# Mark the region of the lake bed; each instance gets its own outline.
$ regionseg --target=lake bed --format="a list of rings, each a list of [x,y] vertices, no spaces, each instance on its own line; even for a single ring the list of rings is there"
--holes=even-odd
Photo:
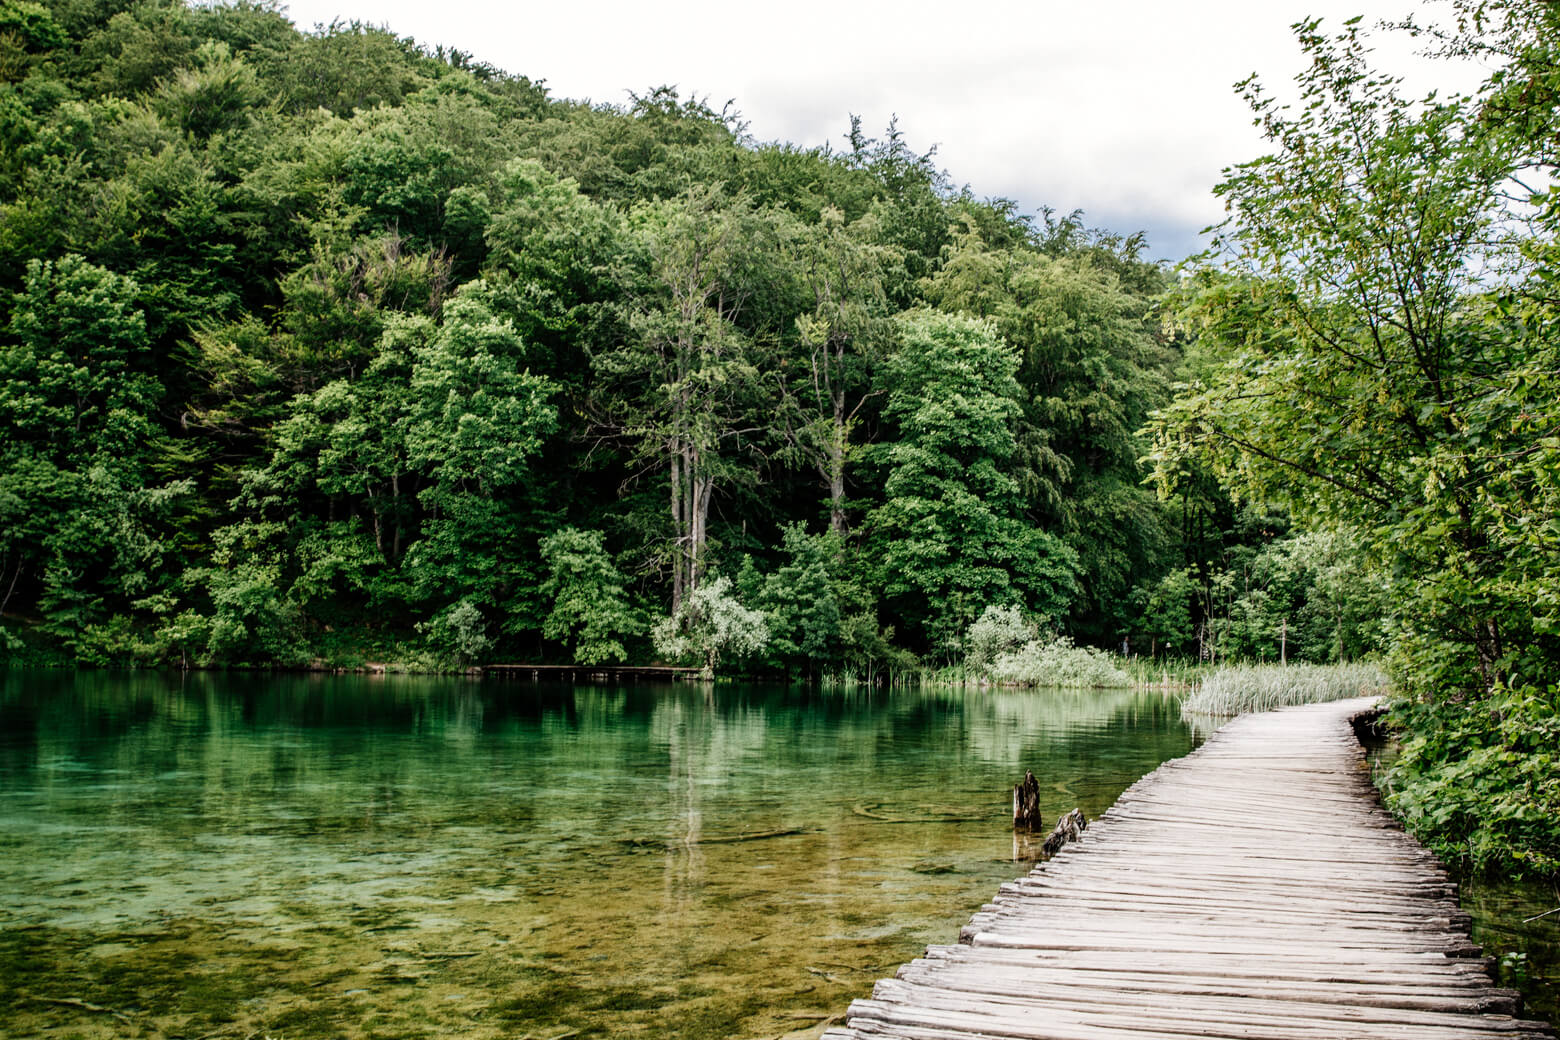
[[[1077,806],[1094,818],[1139,776],[1194,744],[1173,697],[1132,691],[907,691],[836,694],[780,687],[694,684],[621,688],[399,677],[6,674],[0,701],[0,841],[0,1002],[22,1035],[61,1027],[79,1035],[328,1037],[807,1036],[929,943],[951,943],[968,915],[1032,862],[1011,833],[1008,788],[1030,767],[1040,780],[1047,820]]]

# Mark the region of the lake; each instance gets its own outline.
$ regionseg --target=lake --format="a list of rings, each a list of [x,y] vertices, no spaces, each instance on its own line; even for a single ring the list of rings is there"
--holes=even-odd
[[[1158,694],[952,691],[842,694],[742,685],[613,688],[394,677],[7,673],[0,681],[0,986],[11,1028],[26,1034],[60,1026],[85,1036],[120,1035],[128,1024],[174,1036],[522,1037],[668,1035],[723,1038],[811,1031],[928,943],[953,941],[969,913],[1030,864],[1011,833],[1009,787],[1030,767],[1041,780],[1047,819],[1078,805],[1093,818],[1137,777],[1193,744],[1174,702]]]
[[[1047,821],[1078,805],[1093,819],[1132,781],[1195,744],[1174,698],[1148,691],[917,691],[834,693],[755,685],[602,687],[400,677],[11,673],[0,679],[0,1033],[111,1037],[134,1031],[182,1038],[443,1037],[807,1037],[928,943],[951,943],[970,914],[1033,861],[1012,835],[1009,789],[1028,767],[1039,777]]]

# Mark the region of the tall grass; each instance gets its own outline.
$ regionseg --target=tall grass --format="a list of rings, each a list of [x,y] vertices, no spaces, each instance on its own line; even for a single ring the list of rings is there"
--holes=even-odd
[[[1329,665],[1235,665],[1222,667],[1208,675],[1183,701],[1183,711],[1188,713],[1224,716],[1271,710],[1279,707],[1336,700],[1353,697],[1384,695],[1390,682],[1378,666],[1367,663]]]
[[[1166,690],[1191,690],[1219,666],[1193,659],[1179,658],[1135,656],[1130,658],[1121,659],[1121,665],[1130,678],[1133,687]]]

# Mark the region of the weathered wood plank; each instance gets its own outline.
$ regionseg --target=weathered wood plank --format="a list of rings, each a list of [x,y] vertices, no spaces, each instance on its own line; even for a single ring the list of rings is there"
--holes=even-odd
[[[1356,701],[1243,717],[1218,732],[1201,749],[1141,779],[1075,843],[1025,877],[1006,884],[964,927],[960,945],[933,947],[851,1006],[845,1024],[823,1033],[828,1040],[900,1037],[906,1040],[1123,1040],[1148,1036],[1161,1040],[1455,1040],[1534,1040],[1555,1035],[1547,1025],[1520,1020],[1517,996],[1490,983],[1488,962],[1468,938],[1469,917],[1455,904],[1456,887],[1436,858],[1400,831],[1376,802],[1349,721],[1371,702]]]
[[[1322,1000],[1281,999],[1270,993],[1261,1001],[1247,999],[1248,995],[1175,993],[1167,999],[1166,991],[1144,993],[1121,989],[1059,987],[1060,993],[1037,993],[1026,986],[983,986],[978,989],[895,979],[878,982],[873,991],[873,1000],[921,1007],[992,1009],[997,1013],[1033,1011],[1050,1014],[1059,995],[1082,1017],[1092,1016],[1097,1020],[1124,1013],[1139,1021],[1160,1018],[1172,1007],[1177,1014],[1192,1012],[1230,1024],[1312,1029],[1330,1028],[1336,1035],[1339,1023],[1372,1024],[1466,1030],[1466,1011],[1425,1010],[1365,1001],[1338,1002]],[[1478,1008],[1473,1011],[1490,1032],[1509,1033],[1518,1027],[1510,1012],[1491,1013],[1490,1008]]]
[[[980,993],[1016,993],[1053,1000],[1077,999],[1094,1003],[1122,994],[1126,1001],[1136,1002],[1140,996],[1164,1003],[1164,995],[1253,996],[1299,1002],[1327,1002],[1345,998],[1352,1004],[1464,1013],[1487,1012],[1516,1015],[1519,1002],[1514,992],[1482,986],[1428,985],[1414,975],[1399,976],[1396,982],[1375,982],[1362,979],[1346,991],[1330,981],[1221,974],[1161,973],[1125,970],[1099,970],[1031,965],[972,964],[953,967],[919,959],[901,968],[896,979]]]
[[[1152,953],[1112,951],[1067,951],[1020,948],[958,946],[928,946],[924,959],[998,964],[1061,965],[1077,969],[1157,971],[1280,978],[1307,977],[1346,982],[1358,976],[1400,974],[1405,978],[1434,978],[1445,984],[1461,984],[1461,980],[1473,980],[1470,984],[1489,985],[1487,974],[1493,960],[1475,958],[1448,958],[1438,953],[1338,951],[1321,959],[1276,948],[1256,963],[1247,958],[1209,953]]]

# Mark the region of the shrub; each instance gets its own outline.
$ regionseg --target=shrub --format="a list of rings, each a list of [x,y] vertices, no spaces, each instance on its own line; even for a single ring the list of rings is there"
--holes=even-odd
[[[718,577],[705,583],[688,595],[676,613],[656,623],[650,634],[658,652],[672,659],[696,658],[702,661],[704,678],[713,679],[721,655],[728,652],[741,655],[762,652],[770,637],[766,619],[761,612],[744,607],[734,596],[730,578]]]
[[[1560,695],[1553,686],[1542,689],[1532,687],[1498,688],[1480,699],[1398,700],[1392,704],[1389,721],[1404,731],[1400,752],[1381,781],[1388,806],[1403,820],[1405,827],[1446,862],[1479,871],[1503,870],[1515,876],[1560,877]]]
[[[1016,650],[998,654],[989,668],[989,676],[999,684],[1023,686],[1050,686],[1079,688],[1128,687],[1132,685],[1131,679],[1117,664],[1113,656],[1098,649],[1075,646],[1068,637],[1059,636],[1048,639],[1033,639]]]
[[[1017,607],[989,605],[967,631],[965,638],[967,670],[977,673],[985,673],[998,656],[1018,651],[1037,637],[1037,627],[1024,619]]]

